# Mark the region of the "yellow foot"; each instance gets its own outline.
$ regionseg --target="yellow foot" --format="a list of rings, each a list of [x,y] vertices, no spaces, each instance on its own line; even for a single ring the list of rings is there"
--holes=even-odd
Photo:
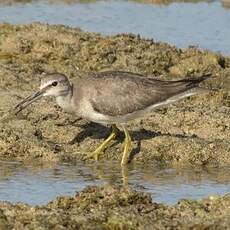
[[[98,146],[92,153],[88,154],[87,158],[89,159],[92,158],[96,160],[100,159],[99,158],[99,155],[103,154],[104,151],[108,145],[110,141],[114,139],[117,135],[119,131],[119,129],[115,126],[117,125],[112,125],[112,131],[110,135],[105,139],[103,143]]]
[[[92,152],[87,155],[87,159],[93,159],[97,161],[99,160],[99,156],[102,154],[103,154],[104,149],[100,149],[100,145],[96,150]]]

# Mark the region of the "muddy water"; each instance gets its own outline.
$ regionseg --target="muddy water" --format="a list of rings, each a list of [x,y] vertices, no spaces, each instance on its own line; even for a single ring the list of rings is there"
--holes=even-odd
[[[121,171],[118,163],[113,161],[90,164],[84,164],[80,162],[74,165],[66,164],[53,165],[48,167],[40,165],[25,165],[19,162],[13,161],[0,161],[0,201],[4,200],[12,202],[23,202],[33,205],[44,204],[60,195],[74,195],[75,192],[83,190],[86,186],[108,184],[117,185],[126,183],[131,187],[137,190],[150,193],[154,201],[169,204],[174,204],[180,199],[184,198],[197,199],[213,195],[221,195],[230,192],[230,173],[227,168],[211,169],[206,170],[197,168],[196,169],[186,168],[175,169],[171,168],[160,168],[159,166],[147,165],[143,168],[141,164],[130,165],[126,170]]]
[[[54,1],[37,1],[25,1],[21,4],[11,4],[15,1],[2,1],[6,3],[0,6],[0,22],[7,22],[19,24],[24,23],[29,23],[35,21],[43,22],[53,24],[62,24],[70,26],[79,27],[85,30],[93,32],[99,32],[103,34],[112,34],[132,32],[148,38],[153,38],[158,41],[168,42],[179,47],[187,47],[191,45],[196,45],[202,48],[229,55],[230,53],[230,45],[229,41],[230,37],[229,23],[230,19],[230,9],[223,6],[227,6],[219,1],[198,1],[186,3],[170,3],[170,1],[162,1],[167,3],[167,5],[145,4],[140,3],[149,1]]]

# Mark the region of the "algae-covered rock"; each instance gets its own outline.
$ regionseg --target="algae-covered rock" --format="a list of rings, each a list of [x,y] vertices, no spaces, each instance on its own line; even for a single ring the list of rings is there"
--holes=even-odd
[[[209,93],[187,99],[155,112],[150,116],[140,121],[134,121],[128,125],[133,141],[134,152],[138,152],[133,159],[141,162],[154,161],[161,164],[171,165],[178,164],[192,164],[213,166],[230,165],[230,159],[229,143],[230,137],[230,94],[230,58],[214,53],[193,48],[182,50],[164,43],[155,42],[149,39],[144,39],[132,34],[122,34],[114,36],[104,36],[94,33],[88,33],[76,28],[61,26],[54,26],[36,23],[28,25],[20,25],[0,24],[0,116],[2,116],[23,98],[28,95],[39,86],[40,77],[43,72],[61,72],[67,75],[72,82],[77,78],[86,76],[90,72],[110,70],[121,70],[135,72],[158,78],[173,79],[189,77],[198,77],[209,72],[214,76],[206,81],[202,86],[216,90]],[[66,114],[50,99],[42,99],[41,101],[29,107],[16,117],[0,123],[0,157],[6,158],[10,157],[25,161],[33,159],[44,161],[71,161],[84,159],[87,153],[95,148],[110,132],[109,128],[94,124],[82,119]],[[116,159],[121,158],[123,136],[121,134],[109,149],[101,157]]]
[[[169,206],[153,202],[149,195],[132,190],[128,188],[106,186],[104,187],[90,187],[81,192],[77,193],[74,197],[60,197],[43,206],[32,207],[27,205],[19,204],[13,205],[8,203],[0,202],[0,224],[1,222],[1,213],[3,214],[5,226],[9,225],[16,229],[176,229],[227,229],[230,225],[230,196],[226,195],[222,197],[208,198],[198,201],[183,200],[173,206]]]
[[[2,210],[0,208],[0,229],[4,229],[5,230],[10,229],[10,226],[7,220],[7,218],[4,214]]]
[[[182,58],[177,64],[172,66],[169,70],[171,74],[179,76],[186,76],[196,74],[200,72],[200,71],[205,72],[212,72],[214,73],[222,68],[222,63],[223,57],[219,55],[205,51],[203,52],[197,50],[191,49],[189,49],[185,51],[186,52],[182,55]]]

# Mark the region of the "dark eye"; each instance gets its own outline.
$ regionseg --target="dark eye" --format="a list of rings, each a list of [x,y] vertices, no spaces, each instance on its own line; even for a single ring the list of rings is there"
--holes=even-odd
[[[52,86],[57,86],[58,82],[57,81],[53,81],[55,82],[52,82]]]

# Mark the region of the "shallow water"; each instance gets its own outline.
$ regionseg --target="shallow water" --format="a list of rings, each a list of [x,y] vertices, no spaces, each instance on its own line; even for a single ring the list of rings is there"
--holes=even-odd
[[[180,199],[185,198],[200,199],[207,196],[214,195],[221,195],[230,192],[230,173],[227,168],[211,169],[204,170],[197,168],[193,169],[185,168],[176,169],[162,168],[152,165],[131,164],[126,170],[121,171],[120,167],[118,162],[103,162],[87,164],[80,162],[73,165],[68,164],[50,165],[32,165],[28,166],[18,162],[0,161],[0,201],[23,202],[34,205],[46,203],[60,195],[73,195],[76,191],[80,191],[90,185],[115,184],[127,184],[134,189],[150,193],[154,201],[170,204],[174,204]]]
[[[185,3],[172,3],[167,5],[145,4],[139,3],[142,1],[114,1],[61,1],[24,1],[20,4],[0,4],[0,22],[21,23],[29,23],[34,21],[38,21],[53,24],[62,24],[81,28],[88,31],[99,32],[108,35],[112,34],[132,32],[148,38],[152,38],[156,40],[170,43],[180,47],[186,47],[192,45],[229,55],[230,53],[230,29],[229,25],[230,19],[230,9],[226,7],[219,1],[193,1]],[[11,3],[15,1],[2,1]],[[227,0],[222,1],[229,2]]]

